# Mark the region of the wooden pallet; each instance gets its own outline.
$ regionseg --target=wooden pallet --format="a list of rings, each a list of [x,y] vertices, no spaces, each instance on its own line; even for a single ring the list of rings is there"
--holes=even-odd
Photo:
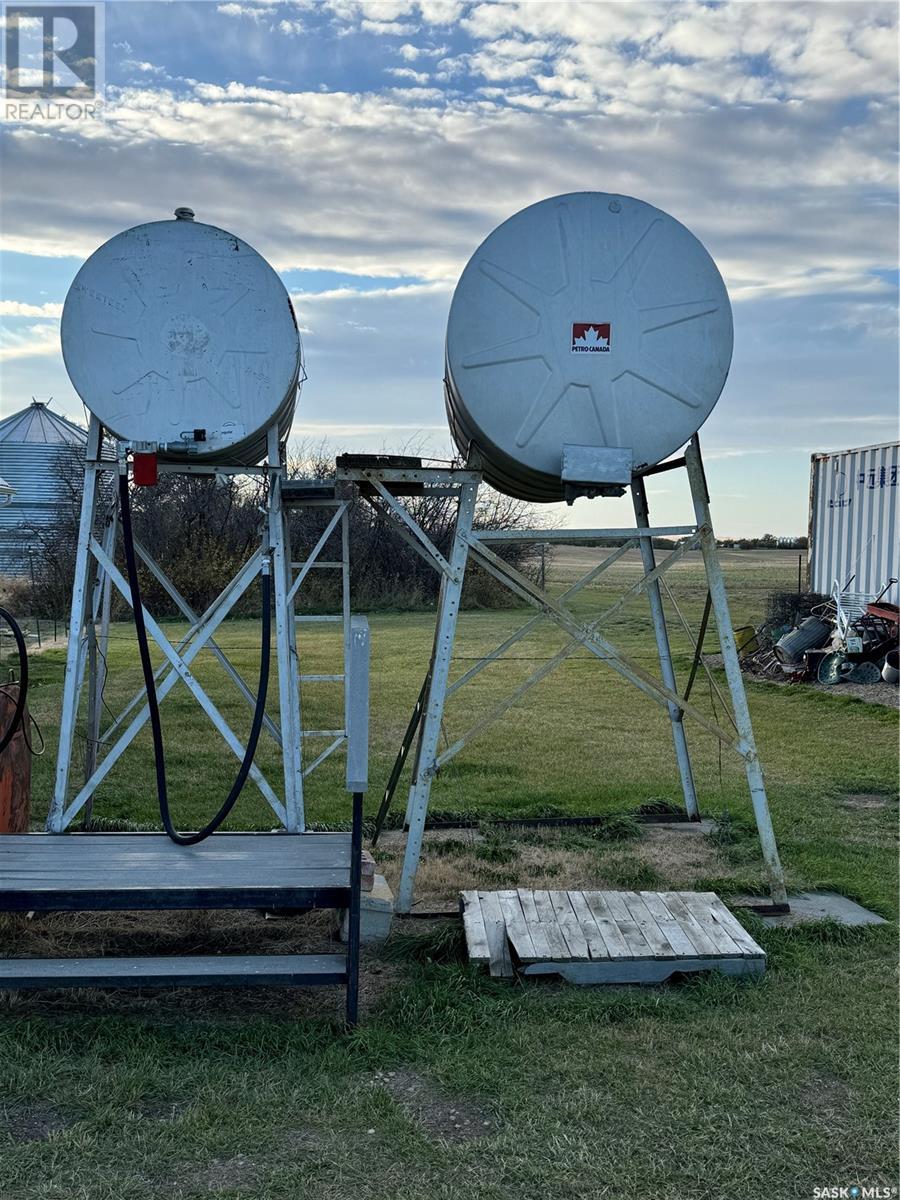
[[[492,976],[501,977],[546,975],[558,975],[576,984],[621,983],[660,983],[679,973],[715,970],[732,975],[757,975],[765,970],[765,953],[714,893],[668,892],[551,891],[520,889],[501,891],[462,891],[461,903],[470,961],[488,965]]]

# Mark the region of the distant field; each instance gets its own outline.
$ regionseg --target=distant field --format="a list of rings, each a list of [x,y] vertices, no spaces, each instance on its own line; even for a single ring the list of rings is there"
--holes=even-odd
[[[655,990],[501,986],[460,963],[452,938],[405,923],[392,944],[365,959],[367,1018],[358,1033],[343,1039],[328,1018],[338,1005],[291,994],[13,1000],[0,1009],[0,1115],[0,1195],[5,1200],[138,1200],[216,1195],[284,1200],[521,1200],[808,1198],[814,1186],[895,1182],[896,925],[853,932],[823,924],[785,932],[767,929],[747,920],[770,956],[763,982],[746,985],[713,979]],[[433,785],[432,809],[494,814],[627,812],[649,798],[680,799],[666,714],[591,656],[579,653],[447,767]],[[749,685],[749,696],[779,844],[791,887],[832,887],[896,919],[897,715],[888,710],[804,688]],[[485,847],[432,847],[421,877],[433,889],[529,885],[535,877],[629,887],[705,887],[726,896],[760,886],[759,861],[741,765],[699,728],[688,725],[703,810],[723,818],[723,834],[680,850],[648,833],[629,842],[490,836]],[[428,662],[434,615],[373,615],[371,814],[374,810]],[[175,816],[187,828],[209,816],[226,790],[237,766],[186,693],[176,689],[162,707]],[[445,736],[453,740],[566,640],[546,625],[454,698],[446,715]],[[736,624],[762,620],[768,593],[797,586],[795,552],[736,552],[723,555]],[[145,731],[96,797],[101,817],[156,822],[150,745]],[[34,658],[32,704],[48,746],[35,765],[34,818],[39,826],[49,801],[64,657],[57,649]],[[529,610],[462,613],[454,674],[532,615]],[[5,952],[45,933],[77,952],[79,934],[108,937],[102,922],[58,917],[40,927],[7,919],[0,932]],[[308,818],[323,825],[348,819],[339,755],[308,780]],[[105,703],[116,712],[140,682],[131,628],[114,626]],[[638,597],[608,629],[608,636],[652,670],[656,659],[645,599]],[[204,917],[174,917],[166,934],[195,946],[275,937],[263,921],[234,933]],[[253,686],[258,666],[257,625],[229,622],[218,639]],[[198,673],[237,732],[246,733],[251,713],[213,663],[199,661]],[[333,670],[340,638],[326,627],[304,626],[299,639],[305,672]],[[634,555],[577,599],[580,615],[601,611],[641,570]],[[693,554],[671,576],[680,608],[695,628],[704,598],[702,566]],[[340,719],[336,688],[310,683],[303,691],[305,725],[328,728]],[[272,815],[250,786],[234,812],[233,827],[270,828]],[[604,551],[560,553],[550,576],[559,590]],[[57,1121],[48,1142],[29,1140],[17,1112]],[[690,641],[673,616],[672,643],[682,683],[690,660]],[[259,762],[277,788],[280,762],[265,734]],[[484,1132],[459,1136],[448,1113],[461,1111]],[[396,878],[400,848],[388,845],[378,856],[382,868]],[[698,705],[714,712],[706,681],[694,691]]]

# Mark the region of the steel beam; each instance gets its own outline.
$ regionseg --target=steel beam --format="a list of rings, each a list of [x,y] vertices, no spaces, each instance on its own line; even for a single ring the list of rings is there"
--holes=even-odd
[[[605,529],[581,530],[560,529],[556,530],[527,530],[479,531],[478,537],[484,542],[543,542],[555,544],[575,544],[586,545],[613,540],[678,537],[689,536],[695,532],[695,526],[672,526],[668,527],[609,528]]]
[[[192,630],[199,628],[200,619],[162,569],[138,540],[134,538],[134,546],[137,554],[191,625]],[[256,696],[226,655],[213,639],[208,639],[207,646],[216,658],[251,707],[255,707]],[[281,740],[279,731],[271,717],[265,712],[262,723],[280,748]],[[178,648],[180,650],[184,643],[183,639]],[[142,690],[138,695],[143,696],[146,692]]]
[[[296,637],[290,574],[291,557],[281,496],[282,479],[284,474],[279,429],[274,425],[268,429],[267,442],[269,475],[267,512],[269,545],[271,552],[275,615],[276,652],[278,668],[279,706],[282,741],[282,759],[285,797],[286,829],[290,832],[301,832],[305,829],[301,740],[302,718],[297,662]]]
[[[188,655],[181,656],[170,642],[153,616],[144,609],[144,619],[148,631],[172,666],[175,674],[186,686],[239,761],[243,756],[245,749],[192,673],[186,660]],[[98,542],[92,539],[91,546],[92,552],[101,564],[124,599],[130,603],[130,587],[113,562],[107,557]],[[250,776],[274,811],[278,813],[281,808],[280,802],[257,766],[251,765]],[[189,649],[199,652],[206,639],[198,638]],[[162,699],[162,687],[157,695]],[[212,630],[207,627],[207,632],[211,634]],[[104,767],[109,755],[104,760]]]
[[[687,813],[690,820],[700,820],[700,814],[683,720],[683,712],[678,705],[670,701],[668,707],[675,753]],[[662,680],[670,692],[677,693],[677,683],[670,648],[664,608],[658,579],[654,579],[646,586],[656,641]],[[632,478],[631,488],[636,522],[639,529],[649,530],[649,512],[645,486],[642,478]],[[652,575],[656,565],[652,539],[645,537],[639,542],[645,574]]]
[[[412,904],[414,881],[421,850],[431,786],[431,774],[421,768],[430,765],[436,757],[457,621],[477,495],[479,477],[475,475],[472,481],[464,484],[461,489],[448,573],[443,573],[443,587],[437,621],[437,632],[431,680],[421,731],[420,751],[411,788],[408,808],[409,829],[397,901],[398,912],[409,912]]]
[[[699,437],[695,434],[684,453],[696,518],[700,534],[700,542],[717,629],[738,732],[745,747],[744,762],[754,813],[773,904],[787,904],[784,876],[770,815],[764,779],[756,745],[731,619],[724,578],[719,560],[714,532],[712,528],[709,498],[700,450]]]
[[[90,543],[92,535],[98,488],[99,462],[102,444],[102,428],[96,416],[92,414],[87,437],[85,468],[73,586],[54,792],[47,820],[48,832],[61,833],[65,827],[64,818],[76,722],[81,689],[79,663],[83,633],[88,611],[89,595]]]

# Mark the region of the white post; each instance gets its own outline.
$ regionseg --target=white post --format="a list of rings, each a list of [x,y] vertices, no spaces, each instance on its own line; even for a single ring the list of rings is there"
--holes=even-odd
[[[700,815],[683,720],[683,712],[670,700],[668,708],[676,757],[687,814],[691,820],[700,820]],[[668,636],[665,614],[658,579],[653,579],[647,588],[650,608],[658,650],[661,675],[664,685],[674,692],[678,691]],[[646,529],[650,527],[646,490],[643,479],[634,476],[631,486],[636,522],[638,529]],[[642,537],[639,542],[645,573],[652,573],[656,565],[654,550],[651,537]]]
[[[342,625],[342,660],[344,711],[344,725],[345,735],[349,740],[351,703],[350,692],[352,684],[350,665],[351,659],[352,635],[351,598],[349,510],[349,506],[344,508],[341,517],[341,603]]]
[[[755,742],[730,614],[723,574],[720,566],[710,513],[709,500],[698,438],[695,434],[685,451],[686,462],[710,594],[738,732],[741,741],[746,773],[772,900],[775,905],[787,905],[784,877],[770,816],[763,775]]]
[[[96,768],[99,743],[102,697],[108,669],[107,664],[111,602],[111,580],[98,562],[96,571],[90,615],[86,628],[88,640],[88,706],[84,777],[84,783],[88,782]],[[114,558],[118,524],[118,506],[115,502],[110,508],[102,541],[104,550],[110,558]],[[89,823],[92,813],[92,800],[89,800],[84,810],[83,822]],[[100,633],[98,638],[96,628],[98,617],[100,622]]]
[[[96,416],[91,415],[85,454],[84,480],[72,596],[54,793],[46,824],[48,832],[61,833],[64,827],[63,818],[67,794],[75,729],[81,690],[81,645],[90,597],[89,588],[90,562],[89,544],[91,540],[98,487],[99,461],[102,442],[102,428]]]
[[[458,614],[468,553],[468,538],[472,528],[477,494],[477,482],[467,482],[461,485],[459,504],[453,546],[449,561],[450,573],[444,577],[438,616],[431,682],[424,714],[418,756],[407,809],[409,825],[404,861],[398,893],[397,912],[409,912],[412,906],[414,882],[421,851],[435,760],[437,756],[438,745]]]
[[[302,832],[305,828],[303,796],[300,701],[293,602],[288,599],[290,584],[290,553],[282,503],[282,484],[284,472],[277,424],[268,430],[268,460],[269,470],[268,525],[269,541],[272,553],[272,570],[282,752],[285,793],[286,827],[289,832]]]

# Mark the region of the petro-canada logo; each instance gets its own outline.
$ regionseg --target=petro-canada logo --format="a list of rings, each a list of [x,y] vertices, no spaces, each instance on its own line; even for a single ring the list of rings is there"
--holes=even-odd
[[[597,353],[610,351],[611,337],[611,327],[609,323],[572,323],[572,340],[571,349],[572,353]]]

